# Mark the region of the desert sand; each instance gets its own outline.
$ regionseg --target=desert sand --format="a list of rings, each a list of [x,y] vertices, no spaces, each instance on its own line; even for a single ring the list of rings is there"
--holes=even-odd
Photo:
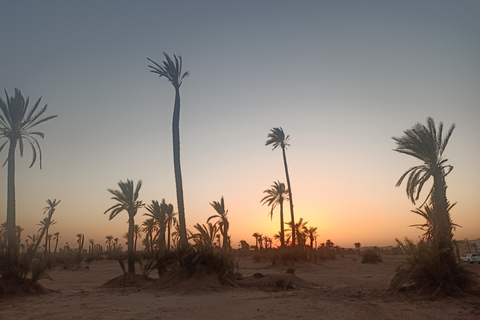
[[[40,283],[52,291],[46,294],[0,299],[0,319],[146,319],[337,319],[403,319],[457,319],[467,320],[480,319],[480,297],[444,298],[436,300],[419,300],[388,292],[388,286],[395,269],[401,262],[402,257],[384,256],[384,263],[363,265],[358,257],[351,256],[317,263],[298,263],[294,265],[269,266],[267,262],[257,264],[249,257],[240,258],[238,266],[244,279],[239,281],[243,286],[237,288],[221,286],[214,279],[192,280],[186,283],[160,287],[156,281],[140,287],[108,288],[102,286],[111,279],[122,274],[121,268],[116,261],[100,260],[66,270],[56,269],[50,270],[49,274],[54,280],[42,279]],[[480,264],[466,266],[480,274]],[[294,275],[284,273],[290,266],[296,270]],[[264,278],[253,278],[254,273],[261,273]]]

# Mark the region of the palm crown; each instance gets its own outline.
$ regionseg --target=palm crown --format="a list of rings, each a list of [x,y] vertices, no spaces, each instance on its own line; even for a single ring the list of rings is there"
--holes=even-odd
[[[406,189],[407,195],[413,203],[418,200],[424,184],[438,171],[444,176],[448,175],[453,168],[451,165],[446,165],[447,159],[443,159],[443,153],[454,129],[455,125],[451,126],[444,138],[443,135],[443,124],[441,121],[437,130],[433,119],[430,116],[427,120],[427,126],[418,123],[411,129],[405,130],[403,137],[393,137],[397,144],[397,148],[394,151],[410,155],[424,162],[424,165],[415,166],[406,171],[400,178],[396,185],[397,187],[401,185],[404,179],[408,176]]]
[[[163,65],[161,65],[152,60],[151,58],[146,58],[155,65],[154,66],[150,65],[148,66],[152,69],[150,71],[157,74],[161,77],[167,78],[172,84],[175,88],[179,88],[181,86],[183,79],[189,75],[188,71],[182,74],[182,57],[180,56],[174,55],[174,62],[169,55],[164,52],[164,54],[166,61],[163,61]]]
[[[110,193],[114,195],[111,199],[116,200],[118,203],[114,205],[105,211],[105,213],[111,211],[109,219],[110,220],[112,219],[121,212],[125,210],[129,213],[129,216],[136,215],[137,209],[143,206],[143,202],[138,200],[139,194],[140,189],[143,181],[139,180],[136,187],[134,188],[132,179],[125,182],[121,181],[118,184],[120,190],[107,189]]]
[[[0,108],[2,112],[0,115],[0,138],[6,138],[6,140],[0,147],[0,153],[8,142],[19,142],[20,156],[23,156],[24,144],[25,139],[31,147],[33,154],[33,158],[30,167],[34,165],[37,159],[37,152],[39,157],[39,164],[41,168],[42,156],[40,145],[36,137],[44,138],[44,133],[30,130],[35,126],[58,116],[55,115],[39,119],[47,109],[47,105],[37,111],[40,104],[41,98],[35,103],[32,109],[28,112],[29,98],[25,100],[20,90],[16,89],[14,97],[9,97],[5,90],[6,98],[6,104],[0,97]],[[7,158],[3,165],[7,162]]]
[[[275,148],[280,147],[283,149],[287,146],[289,146],[289,135],[286,135],[281,127],[277,128],[273,128],[267,137],[268,139],[265,144],[266,146],[271,145],[273,146],[272,150],[277,149]]]

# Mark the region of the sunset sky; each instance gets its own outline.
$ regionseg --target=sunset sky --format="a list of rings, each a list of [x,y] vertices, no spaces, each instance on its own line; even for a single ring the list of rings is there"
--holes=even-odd
[[[329,239],[343,247],[353,247],[354,241],[366,246],[395,245],[395,238],[416,238],[423,232],[408,225],[422,223],[422,218],[409,211],[416,208],[407,198],[404,187],[394,187],[400,175],[419,161],[391,150],[396,146],[391,138],[430,116],[447,127],[457,125],[444,155],[455,168],[447,178],[449,201],[458,202],[452,212],[453,221],[463,227],[455,230],[455,239],[480,238],[480,1],[468,1],[94,1],[0,1],[0,96],[5,100],[4,88],[11,96],[17,87],[33,102],[42,97],[42,105],[49,104],[46,114],[59,116],[37,128],[46,135],[42,143],[43,167],[28,168],[32,155],[29,149],[16,163],[17,221],[24,229],[23,239],[37,231],[47,199],[60,199],[50,232],[60,231],[61,241],[74,246],[77,232],[104,245],[106,234],[120,238],[127,230],[126,212],[111,221],[102,213],[114,203],[106,188],[117,188],[118,180],[143,180],[140,198],[146,203],[164,198],[176,207],[171,130],[174,90],[167,80],[149,72],[147,57],[161,63],[164,52],[183,56],[184,71],[191,73],[181,86],[181,152],[187,229],[216,213],[208,203],[225,197],[234,249],[242,238],[254,245],[253,232],[271,236],[280,230],[278,210],[270,221],[268,208],[259,202],[275,179],[286,182],[281,152],[265,145],[270,128],[282,127],[291,140],[287,152],[296,216],[318,228],[318,244]],[[6,218],[7,166],[0,168],[0,222]],[[138,211],[136,224],[143,223],[145,210]],[[6,149],[0,155],[1,163],[7,158]]]

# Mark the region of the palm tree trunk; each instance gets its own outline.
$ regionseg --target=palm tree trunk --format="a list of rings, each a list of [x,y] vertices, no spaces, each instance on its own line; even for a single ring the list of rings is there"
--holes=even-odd
[[[435,220],[434,241],[438,251],[441,252],[452,251],[453,256],[452,237],[453,239],[452,229],[452,225],[448,210],[448,203],[446,195],[446,185],[443,172],[439,169],[435,169],[434,172],[433,207]]]
[[[280,237],[281,247],[285,247],[285,243],[284,228],[284,224],[283,207],[283,201],[281,201],[280,204],[280,222],[281,226],[280,233]]]
[[[127,256],[128,262],[128,273],[135,274],[135,256],[133,248],[134,244],[133,242],[134,240],[134,220],[133,215],[129,213],[129,224],[127,242],[128,240],[128,253],[127,251],[128,258]]]
[[[9,271],[15,272],[16,267],[18,263],[18,245],[16,236],[15,231],[16,220],[15,199],[15,153],[17,141],[16,139],[10,140],[8,159],[8,169],[7,188],[8,192],[7,199],[7,215],[6,219],[7,247],[7,267],[12,269]]]
[[[175,97],[173,118],[172,125],[173,145],[174,167],[176,186],[177,202],[179,217],[180,231],[180,245],[186,245],[187,243],[185,213],[184,208],[183,187],[180,158],[180,137],[179,130],[180,108],[180,100],[179,87],[175,87]]]
[[[295,220],[294,215],[294,210],[292,194],[290,181],[287,163],[286,156],[285,147],[282,147],[282,149],[284,164],[288,189],[289,197],[290,209],[292,225],[292,230],[294,225]],[[295,231],[293,231],[292,234],[292,246],[294,247],[296,243],[296,238]]]

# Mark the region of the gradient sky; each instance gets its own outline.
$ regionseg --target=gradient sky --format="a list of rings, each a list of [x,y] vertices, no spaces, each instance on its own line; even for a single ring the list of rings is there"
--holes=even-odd
[[[422,218],[409,211],[416,208],[407,198],[404,187],[394,187],[401,174],[419,161],[395,152],[394,137],[430,116],[448,127],[454,122],[457,126],[444,155],[455,168],[447,178],[449,201],[458,202],[451,214],[454,222],[464,227],[455,230],[456,239],[480,238],[480,124],[480,1],[98,1],[0,1],[0,88],[12,94],[15,87],[35,102],[40,97],[48,106],[47,114],[59,116],[37,128],[47,135],[42,143],[43,169],[29,168],[31,152],[16,160],[17,221],[24,229],[23,238],[36,232],[48,199],[61,199],[50,232],[60,231],[61,241],[74,244],[77,232],[104,245],[106,234],[120,238],[127,229],[127,213],[121,214],[111,221],[102,213],[114,203],[106,188],[117,188],[118,180],[144,180],[140,196],[145,203],[164,198],[176,207],[171,131],[174,90],[170,83],[149,72],[147,57],[161,63],[164,52],[183,56],[185,70],[191,73],[181,86],[181,151],[187,228],[202,222],[215,213],[208,203],[224,196],[230,222],[233,248],[243,239],[252,244],[254,231],[271,236],[280,229],[278,211],[270,222],[267,208],[259,202],[275,179],[285,181],[281,151],[264,146],[270,129],[281,126],[291,139],[287,152],[296,216],[319,228],[318,244],[329,239],[343,247],[353,247],[354,241],[367,245],[395,245],[395,238],[417,237],[423,232],[408,225],[422,223]],[[6,220],[6,166],[0,169],[0,221]],[[139,225],[145,218],[142,209],[135,219]],[[2,163],[7,155],[5,150],[0,155]]]

